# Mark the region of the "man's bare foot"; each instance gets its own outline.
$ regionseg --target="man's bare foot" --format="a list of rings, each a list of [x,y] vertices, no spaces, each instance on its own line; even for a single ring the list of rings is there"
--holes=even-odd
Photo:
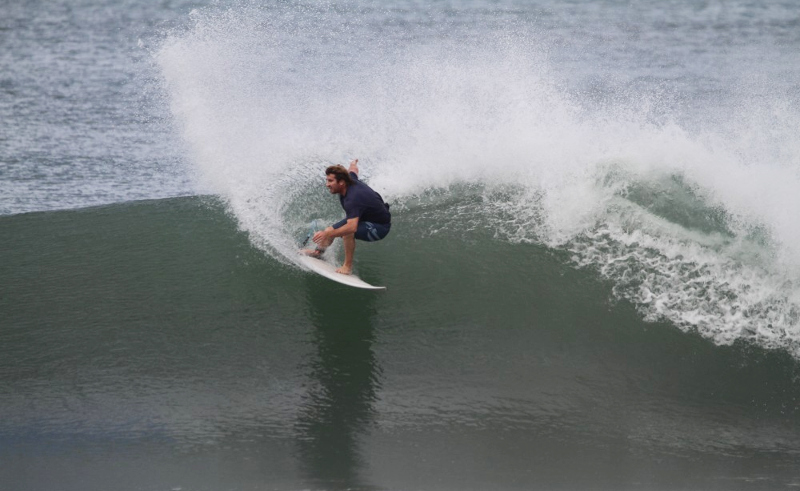
[[[318,249],[302,249],[299,253],[315,258],[320,259],[323,254],[326,250],[317,248]]]
[[[344,266],[342,266],[336,270],[336,272],[341,274],[350,275],[352,274],[352,267],[343,265]]]

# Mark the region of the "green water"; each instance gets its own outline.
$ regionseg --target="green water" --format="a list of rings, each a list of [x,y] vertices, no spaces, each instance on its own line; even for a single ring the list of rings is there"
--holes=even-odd
[[[742,343],[724,347],[662,323],[644,323],[631,305],[611,301],[610,288],[587,270],[576,270],[558,253],[536,246],[504,244],[479,235],[468,243],[455,236],[419,237],[400,219],[389,240],[358,248],[357,264],[363,278],[390,286],[385,294],[354,290],[283,264],[254,248],[217,203],[204,198],[184,198],[0,218],[0,462],[0,480],[23,489],[477,489],[773,489],[798,485],[800,365],[785,352],[764,350]]]

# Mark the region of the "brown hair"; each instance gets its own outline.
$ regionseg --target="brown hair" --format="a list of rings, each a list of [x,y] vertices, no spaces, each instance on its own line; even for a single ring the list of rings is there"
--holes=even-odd
[[[344,166],[340,165],[333,165],[326,168],[325,173],[327,175],[333,175],[337,181],[344,181],[348,185],[354,184],[348,170]]]

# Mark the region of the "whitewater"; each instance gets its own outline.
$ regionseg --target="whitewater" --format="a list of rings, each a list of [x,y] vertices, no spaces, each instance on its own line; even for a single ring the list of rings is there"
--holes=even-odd
[[[800,114],[795,76],[800,67],[788,48],[798,41],[789,24],[779,25],[780,6],[699,7],[683,1],[630,8],[624,16],[572,40],[582,27],[567,7],[551,6],[521,15],[512,4],[491,14],[478,7],[463,7],[481,21],[464,24],[445,5],[421,10],[400,2],[387,25],[378,26],[388,10],[359,4],[294,4],[262,7],[246,3],[192,11],[190,24],[168,33],[153,52],[197,183],[222,198],[253,244],[281,262],[292,262],[298,236],[312,218],[335,219],[338,209],[321,192],[321,169],[330,164],[361,158],[366,180],[402,213],[425,215],[414,222],[415,234],[428,235],[450,226],[468,240],[471,230],[489,229],[497,241],[540,244],[568,253],[571,264],[596,272],[612,283],[614,298],[632,302],[648,321],[666,320],[724,345],[742,340],[800,355],[800,225],[794,214],[800,207]],[[743,44],[758,33],[763,39]],[[774,19],[764,21],[760,8]]]

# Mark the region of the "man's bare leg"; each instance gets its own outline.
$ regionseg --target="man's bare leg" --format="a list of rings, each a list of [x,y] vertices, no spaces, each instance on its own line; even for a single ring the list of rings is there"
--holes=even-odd
[[[351,274],[352,270],[352,266],[355,247],[355,239],[354,234],[350,234],[342,237],[344,245],[345,254],[345,258],[344,263],[341,267],[336,270],[337,273],[346,274]]]

